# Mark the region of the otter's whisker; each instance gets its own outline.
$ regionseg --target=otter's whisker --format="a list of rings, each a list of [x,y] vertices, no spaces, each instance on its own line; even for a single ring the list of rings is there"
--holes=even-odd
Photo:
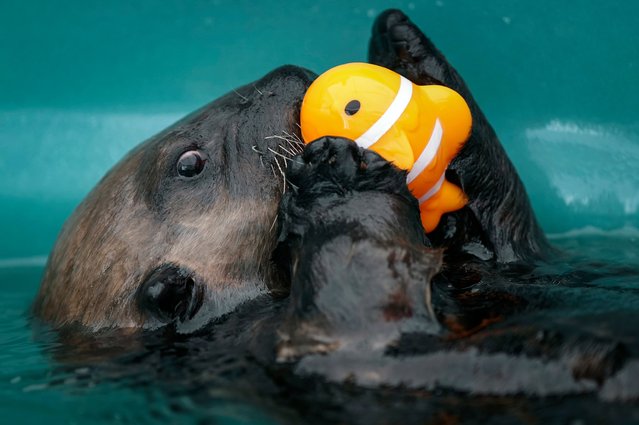
[[[300,153],[303,151],[305,144],[295,139],[287,139],[287,144],[293,148]]]
[[[303,149],[303,145],[300,145],[295,142],[288,140],[286,140],[287,144],[297,153],[302,153]]]
[[[293,135],[285,131],[281,131],[285,134],[283,135],[276,135],[266,136],[265,139],[277,138],[278,139],[290,141],[295,142],[293,143],[303,144],[303,143],[299,138],[297,135]]]
[[[262,167],[265,167],[263,160],[263,157],[264,153],[258,149],[256,145],[253,145],[252,148],[252,150],[258,154]]]
[[[253,84],[253,88],[261,95],[263,95],[263,92],[259,90],[255,84]]]
[[[280,145],[278,145],[278,149],[279,148],[283,150],[290,155],[290,157],[296,156],[295,155],[295,153],[290,151],[291,150],[286,149],[284,146]]]
[[[284,136],[280,135],[276,135],[266,136],[265,139],[273,139],[282,140],[288,146],[288,150],[284,144],[278,144],[278,147],[287,153],[292,157],[303,152],[303,148],[304,144],[300,140],[298,136],[294,134],[291,134],[283,130]],[[276,155],[282,156],[282,155],[269,148],[270,151]],[[285,160],[290,160],[290,158],[286,156]]]
[[[275,159],[275,162],[281,174],[282,178],[283,194],[285,193],[286,189],[286,176],[279,162],[277,156]]]
[[[266,136],[265,139],[277,139],[286,141],[290,140],[287,137],[279,135],[272,135],[270,136]]]
[[[289,144],[293,144],[297,146],[303,147],[305,145],[304,144],[297,136],[293,135],[291,135],[285,132],[286,134],[285,138],[286,140]]]
[[[286,168],[287,162],[285,161],[290,161],[293,162],[293,160],[289,157],[277,152],[269,147],[268,150],[274,154],[278,156],[283,158],[285,160],[284,164]],[[296,161],[294,161],[300,164],[302,164]],[[276,160],[277,162],[277,157]]]
[[[275,155],[276,155],[285,159],[285,165],[287,160],[290,160],[290,158],[278,152],[277,152],[273,149],[269,147],[268,150]]]
[[[239,93],[236,89],[233,89],[233,90],[243,101],[247,102],[248,100],[248,98]]]
[[[299,189],[299,187],[291,182],[289,181],[291,180],[286,179],[287,184],[291,186],[295,191],[298,191]]]
[[[291,134],[286,131],[283,131],[285,135],[289,136],[289,137],[298,142],[301,144],[303,144],[303,142],[296,133]],[[298,126],[299,128],[299,123]]]
[[[276,214],[274,219],[269,230],[269,232],[273,231],[273,230],[278,219],[278,214]]]

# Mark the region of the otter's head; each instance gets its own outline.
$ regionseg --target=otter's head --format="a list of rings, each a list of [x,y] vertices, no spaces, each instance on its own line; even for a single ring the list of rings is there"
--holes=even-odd
[[[174,322],[188,329],[228,312],[244,300],[287,285],[272,260],[275,241],[277,207],[283,190],[283,171],[289,158],[299,150],[299,104],[314,75],[302,69],[288,66],[277,69],[258,81],[230,93],[199,110],[137,147],[110,171],[68,219],[51,254],[34,308],[36,316],[54,325],[78,324],[95,329],[110,327],[154,327]]]

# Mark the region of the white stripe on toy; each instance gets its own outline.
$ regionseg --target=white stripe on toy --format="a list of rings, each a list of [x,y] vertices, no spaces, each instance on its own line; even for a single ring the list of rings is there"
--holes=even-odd
[[[410,171],[407,176],[407,183],[410,183],[421,174],[424,170],[433,160],[439,150],[443,134],[443,130],[439,119],[437,118],[430,138],[427,144]]]
[[[362,148],[368,148],[376,142],[391,128],[404,112],[410,101],[412,96],[412,83],[401,75],[400,78],[400,86],[398,92],[391,104],[381,117],[364,133],[354,141]]]
[[[436,183],[428,192],[418,199],[418,201],[420,205],[428,200],[436,194],[441,188],[443,184],[445,176],[445,171],[444,171],[437,182]]]

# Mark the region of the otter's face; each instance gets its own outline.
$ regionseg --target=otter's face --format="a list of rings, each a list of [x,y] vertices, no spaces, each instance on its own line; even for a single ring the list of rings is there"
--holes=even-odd
[[[37,316],[56,325],[75,323],[96,329],[106,327],[155,327],[172,321],[189,330],[230,311],[240,303],[267,291],[286,286],[271,258],[275,242],[277,206],[283,189],[283,170],[289,157],[299,150],[296,138],[299,134],[299,104],[314,75],[297,67],[281,67],[254,83],[234,91],[187,117],[138,147],[113,168],[81,204],[67,222],[50,257],[35,307]]]

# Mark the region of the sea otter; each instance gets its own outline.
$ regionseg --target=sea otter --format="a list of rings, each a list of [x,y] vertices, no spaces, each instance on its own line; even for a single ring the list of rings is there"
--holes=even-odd
[[[228,312],[242,302],[265,292],[286,293],[290,283],[276,245],[276,211],[282,194],[286,189],[282,175],[291,158],[299,149],[299,105],[315,74],[297,67],[289,66],[275,70],[256,82],[235,90],[187,117],[134,149],[103,178],[67,221],[50,256],[34,308],[36,316],[53,325],[77,324],[94,329],[117,327],[155,327],[175,321],[186,330],[197,328],[207,321]],[[451,248],[486,261],[506,263],[541,257],[548,246],[530,206],[523,186],[489,124],[456,71],[422,33],[399,11],[382,13],[374,25],[369,51],[370,61],[395,70],[421,85],[436,82],[460,92],[473,110],[472,136],[447,173],[447,179],[459,185],[469,197],[468,208],[444,217],[440,226],[428,236],[433,246]]]

